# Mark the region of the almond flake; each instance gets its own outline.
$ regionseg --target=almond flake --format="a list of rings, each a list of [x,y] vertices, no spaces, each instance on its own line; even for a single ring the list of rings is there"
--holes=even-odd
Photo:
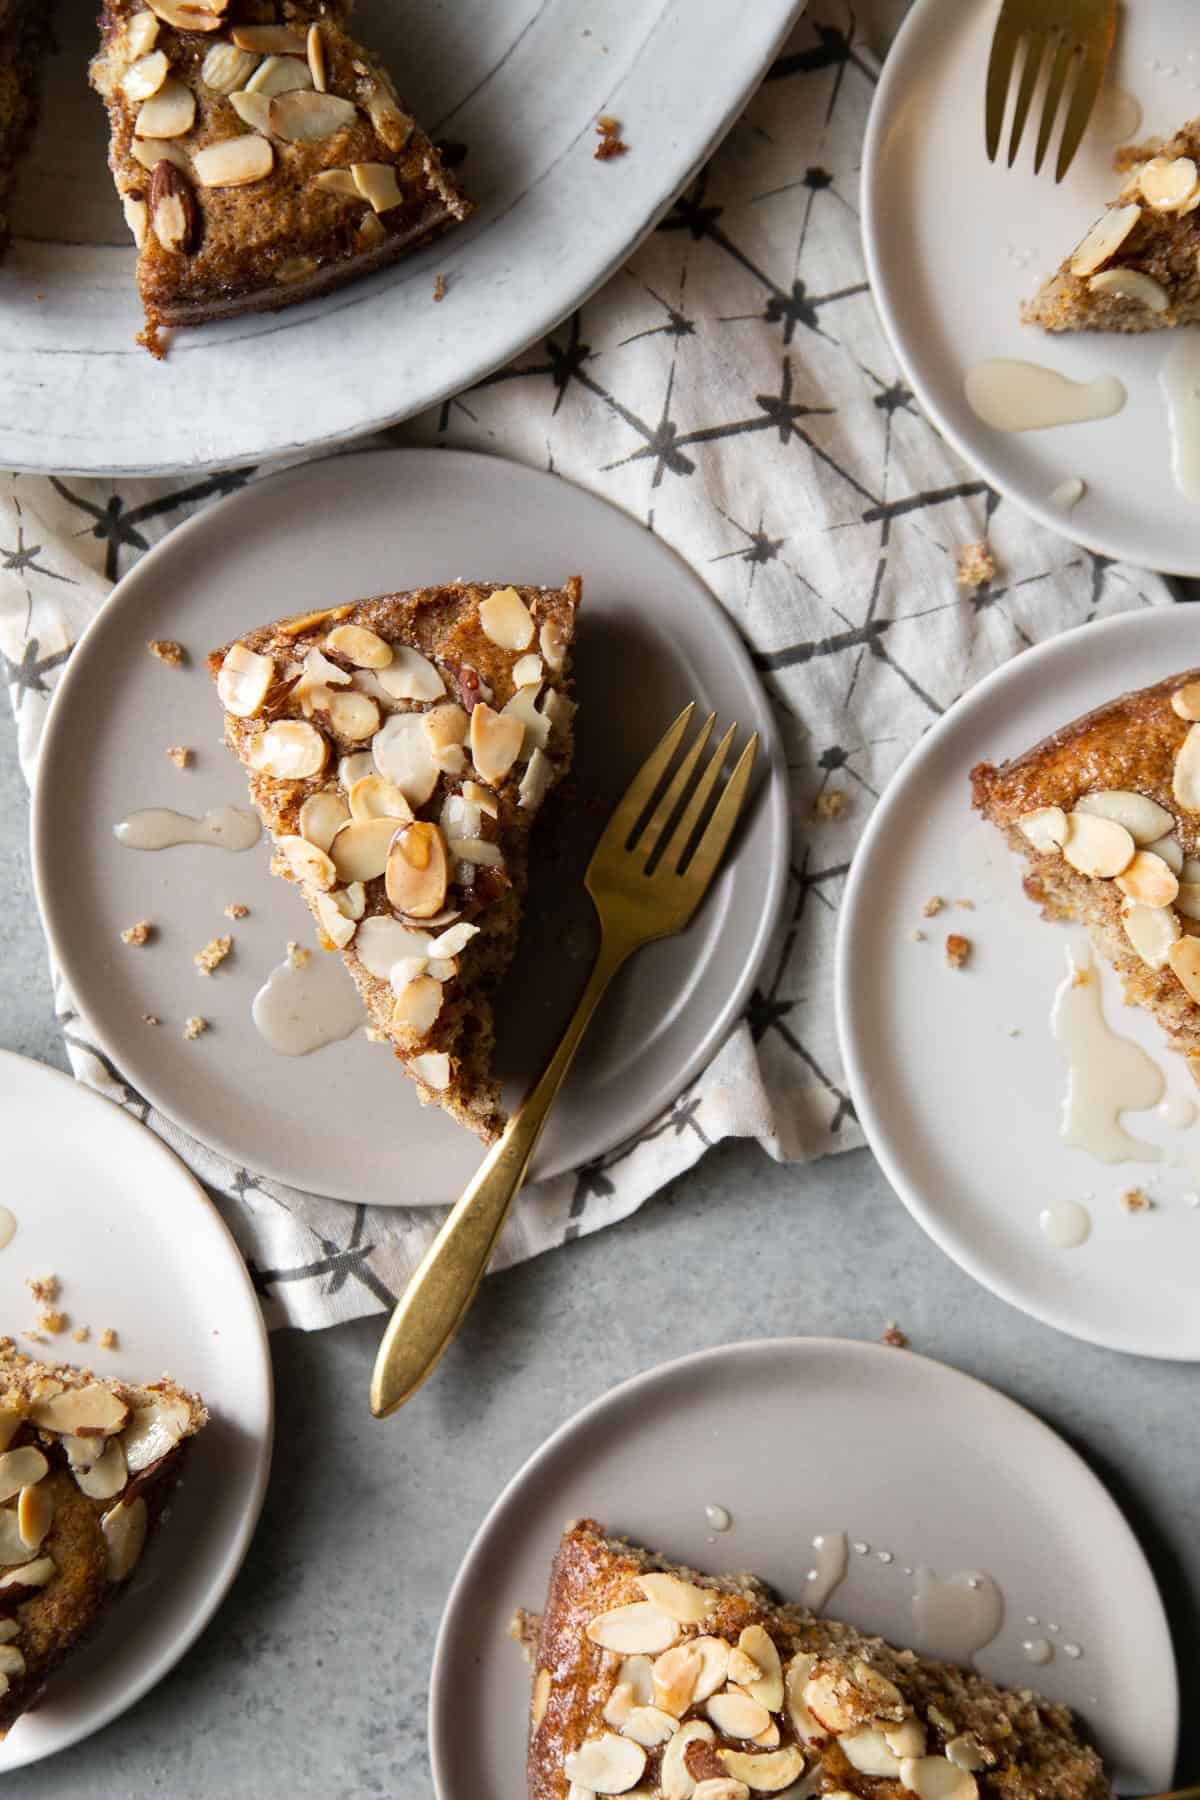
[[[369,881],[383,874],[387,865],[389,851],[400,822],[394,818],[382,816],[367,819],[353,818],[339,828],[332,841],[329,852],[338,882],[347,883]]]
[[[927,1756],[903,1759],[900,1766],[900,1779],[903,1785],[921,1800],[977,1800],[978,1786],[974,1775],[969,1771],[958,1767],[942,1756]]]
[[[141,140],[136,138],[131,141],[130,148],[135,159],[152,174],[160,162],[168,162],[186,174],[190,169],[190,160],[185,149],[171,140],[163,139],[151,139]]]
[[[318,892],[311,898],[321,931],[335,949],[343,949],[353,940],[357,928],[354,919],[342,911],[331,893]]]
[[[335,168],[319,172],[314,178],[315,185],[322,190],[361,201],[362,197],[352,174],[348,168]]]
[[[57,1572],[56,1564],[48,1554],[8,1571],[0,1578],[0,1590],[36,1589],[46,1586]]]
[[[766,1708],[746,1694],[734,1691],[715,1694],[707,1703],[706,1710],[709,1718],[722,1734],[730,1738],[752,1739],[769,1727],[771,1720]]]
[[[655,1705],[678,1719],[686,1712],[695,1699],[703,1668],[703,1659],[695,1643],[683,1643],[663,1652],[652,1665],[645,1659],[652,1672],[652,1697]]]
[[[323,791],[309,797],[301,806],[298,822],[301,837],[321,851],[327,853],[338,830],[349,818],[353,810],[338,792]]]
[[[289,141],[303,142],[325,138],[352,124],[356,116],[356,110],[352,102],[328,93],[318,93],[310,89],[306,91],[291,91],[276,95],[271,104],[271,129],[274,134]],[[310,78],[305,64],[305,78]]]
[[[303,31],[286,25],[262,25],[244,24],[235,26],[232,32],[233,43],[239,48],[260,55],[305,57],[306,41]]]
[[[1126,868],[1115,878],[1117,887],[1133,901],[1151,908],[1169,907],[1178,894],[1179,882],[1164,860],[1148,850],[1138,850]]]
[[[427,701],[439,700],[445,693],[445,684],[439,671],[429,659],[410,646],[396,645],[385,672],[380,675],[380,681],[386,692],[394,698]]]
[[[755,1624],[745,1628],[739,1637],[738,1652],[757,1669],[757,1674],[748,1681],[736,1678],[739,1682],[756,1701],[770,1712],[777,1712],[782,1709],[784,1700],[784,1683],[781,1662],[775,1643],[762,1625]]]
[[[1119,875],[1132,859],[1135,851],[1134,840],[1126,828],[1115,821],[1084,812],[1074,812],[1070,815],[1068,833],[1063,846],[1063,854],[1068,863],[1082,874],[1107,878]]]
[[[35,1446],[25,1445],[15,1449],[10,1449],[0,1454],[0,1502],[10,1500],[26,1487],[36,1485],[48,1472],[49,1465],[45,1456]]]
[[[243,88],[259,63],[258,56],[233,44],[219,43],[209,49],[201,67],[201,81],[211,91],[228,97]]]
[[[420,1039],[426,1036],[440,1013],[443,999],[441,985],[429,976],[422,975],[401,985],[393,1006],[391,1021],[393,1028]]]
[[[1190,999],[1200,1005],[1200,938],[1193,936],[1183,936],[1171,945],[1166,959]]]
[[[743,1782],[755,1793],[776,1793],[797,1780],[804,1772],[805,1760],[801,1751],[793,1745],[772,1752],[758,1753],[721,1749],[716,1753],[729,1775]]]
[[[306,780],[321,773],[328,755],[328,743],[324,736],[311,725],[302,721],[284,720],[271,725],[246,744],[245,759],[251,768],[278,780]]]
[[[387,818],[397,821],[410,822],[414,816],[411,806],[398,786],[377,773],[371,773],[354,783],[349,792],[350,813],[355,820]]]
[[[157,1462],[180,1442],[191,1424],[191,1408],[180,1397],[163,1395],[150,1400],[139,1400],[134,1407],[131,1419],[121,1436],[129,1473],[137,1473]]]
[[[274,163],[274,149],[267,139],[254,133],[247,133],[218,142],[196,152],[193,158],[193,170],[201,185],[210,188],[233,187],[247,185],[264,178],[271,173]]]
[[[129,20],[125,33],[124,49],[131,59],[135,59],[146,54],[156,46],[160,28],[159,20],[152,11],[147,9],[136,13]]]
[[[1200,720],[1200,681],[1193,681],[1176,690],[1171,697],[1172,710],[1180,717],[1190,720]]]
[[[497,787],[505,778],[520,755],[526,728],[519,719],[494,712],[486,703],[480,702],[472,709],[469,733],[471,751],[477,772],[485,782]]]
[[[129,1419],[129,1406],[101,1382],[91,1382],[82,1386],[70,1388],[35,1402],[30,1415],[34,1423],[44,1430],[86,1437],[98,1436],[107,1437],[123,1428]]]
[[[443,1052],[428,1052],[410,1058],[407,1066],[427,1085],[437,1092],[443,1092],[448,1088],[450,1081],[450,1064],[448,1055]]]
[[[122,207],[125,220],[137,248],[141,249],[145,242],[149,221],[148,208],[145,200],[126,195],[122,199]]]
[[[517,590],[510,586],[496,591],[479,604],[479,621],[485,635],[501,648],[516,652],[527,650],[534,636],[534,623],[529,611]]]
[[[100,1457],[87,1468],[73,1470],[76,1484],[87,1497],[99,1500],[112,1499],[122,1491],[128,1479],[127,1467],[120,1438],[114,1437],[109,1439]]]
[[[1189,730],[1176,756],[1174,767],[1172,789],[1174,798],[1187,812],[1200,812],[1200,725],[1193,724]]]
[[[226,654],[217,678],[218,695],[225,710],[239,717],[250,717],[258,712],[275,677],[275,666],[272,657],[254,652],[242,643],[235,643]]]
[[[303,836],[282,836],[276,842],[277,850],[288,867],[300,882],[323,891],[333,888],[340,875],[328,853]]]
[[[190,88],[176,78],[171,77],[165,80],[154,94],[141,105],[134,128],[136,138],[169,140],[184,135],[191,130],[195,116],[195,98]]]
[[[669,1742],[663,1754],[659,1778],[663,1800],[691,1800],[697,1783],[687,1767],[686,1752],[689,1744],[698,1740],[712,1744],[716,1738],[713,1729],[706,1721],[692,1719],[682,1725]]]
[[[559,622],[553,618],[548,618],[542,623],[539,634],[539,647],[546,666],[554,672],[559,672],[564,666],[567,640]]]
[[[229,97],[230,103],[239,118],[256,133],[265,136],[270,133],[270,99],[263,94],[241,91],[232,93]]]
[[[149,0],[149,4],[154,13],[164,22],[182,31],[210,32],[220,28],[229,0],[211,0],[211,4],[204,0]]]
[[[130,103],[137,103],[148,99],[159,91],[168,77],[170,64],[163,50],[155,50],[133,62],[126,70],[120,82],[121,91]]]
[[[363,920],[358,930],[355,943],[355,953],[366,970],[381,980],[387,981],[395,964],[405,956],[428,957],[433,941],[427,933],[408,929],[397,920],[387,915],[377,915]]]
[[[1195,161],[1187,156],[1174,157],[1154,156],[1141,166],[1138,177],[1138,185],[1142,196],[1154,210],[1168,212],[1180,210],[1195,193],[1200,182]]]
[[[279,96],[311,90],[312,78],[302,47],[301,55],[296,56],[267,54],[245,85],[245,92],[269,99]]]
[[[338,626],[325,637],[324,646],[326,650],[342,656],[359,668],[381,669],[391,665],[394,655],[393,648],[378,634],[366,628],[349,624]]]
[[[669,1648],[678,1640],[680,1633],[676,1620],[648,1599],[615,1608],[602,1613],[589,1624],[586,1634],[590,1641],[621,1654],[640,1654],[655,1655]]]
[[[1112,294],[1119,298],[1135,301],[1155,313],[1165,312],[1169,304],[1169,297],[1165,288],[1152,277],[1142,271],[1132,268],[1112,267],[1089,277],[1088,286],[1091,291]]]
[[[719,1595],[669,1573],[655,1572],[635,1577],[635,1584],[645,1597],[669,1617],[682,1624],[700,1623],[719,1605]]]
[[[516,689],[528,686],[539,686],[543,678],[543,663],[540,656],[532,653],[521,657],[514,663],[512,673],[513,682]]]
[[[875,1778],[895,1780],[899,1775],[900,1759],[887,1743],[880,1730],[871,1725],[838,1736],[838,1745],[852,1767],[862,1774]]]
[[[1146,796],[1131,790],[1102,790],[1082,796],[1075,802],[1074,811],[1090,813],[1114,820],[1128,830],[1137,846],[1144,847],[1173,830],[1174,820],[1168,811]]]
[[[146,1539],[148,1527],[148,1511],[145,1499],[139,1494],[128,1500],[123,1500],[103,1514],[100,1522],[107,1553],[107,1579],[112,1582],[122,1581],[131,1574],[139,1559]]]
[[[398,183],[395,168],[390,163],[372,162],[359,162],[350,165],[352,175],[361,196],[369,203],[376,214],[382,214],[401,204],[404,197]]]
[[[448,879],[448,866],[446,845],[438,826],[426,821],[417,821],[404,826],[395,834],[387,857],[385,886],[389,903],[398,911],[416,919],[431,918],[440,911],[444,903]]]
[[[1075,251],[1070,262],[1070,272],[1077,277],[1090,276],[1119,249],[1140,218],[1142,209],[1139,205],[1133,203],[1108,210],[1088,232]]]
[[[396,785],[414,808],[421,806],[430,798],[437,784],[439,771],[421,713],[396,713],[386,721],[372,740],[372,753],[377,771]]]

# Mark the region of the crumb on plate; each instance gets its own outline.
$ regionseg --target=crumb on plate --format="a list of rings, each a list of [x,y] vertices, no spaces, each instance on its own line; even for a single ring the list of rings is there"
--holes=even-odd
[[[249,908],[241,902],[232,902],[224,908],[224,915],[232,920],[241,920],[248,916]]]
[[[289,967],[295,970],[304,969],[312,959],[312,951],[291,939],[286,946],[286,956]]]
[[[1122,1209],[1131,1214],[1140,1213],[1151,1209],[1153,1202],[1143,1189],[1135,1186],[1122,1191],[1119,1198]]]
[[[26,1278],[25,1284],[29,1289],[34,1299],[42,1306],[49,1306],[58,1298],[60,1291],[60,1281],[56,1274],[51,1273],[41,1276],[31,1276]]]
[[[200,973],[206,976],[210,975],[228,956],[232,948],[232,937],[229,933],[214,938],[200,951],[194,955],[193,961]]]
[[[74,1329],[71,1334],[74,1342],[81,1344],[87,1341],[90,1335],[90,1330],[87,1325],[81,1324]]]
[[[941,896],[931,895],[925,902],[922,908],[923,917],[932,918],[944,909],[945,901]]]
[[[209,1029],[209,1022],[204,1017],[197,1015],[192,1015],[185,1021],[183,1035],[186,1040],[193,1040]]]
[[[167,747],[165,753],[169,760],[178,768],[184,769],[189,766],[194,753],[190,747],[182,745],[172,745]]]
[[[121,941],[127,945],[138,947],[144,946],[149,940],[153,934],[155,929],[151,921],[143,919],[120,932]]]
[[[101,1348],[108,1350],[116,1350],[119,1346],[119,1339],[117,1331],[110,1327],[104,1327],[98,1335],[98,1342]]]
[[[961,969],[965,964],[971,952],[972,945],[969,939],[957,933],[949,933],[945,942],[945,953],[948,966],[955,969]]]
[[[178,668],[184,664],[187,654],[185,648],[176,640],[154,638],[148,641],[147,648],[152,655],[169,667]]]
[[[439,272],[435,278],[432,298],[435,303],[440,303],[445,296],[448,284],[444,273]]]
[[[903,1349],[909,1347],[909,1340],[906,1334],[895,1321],[888,1321],[880,1339],[887,1346]]]

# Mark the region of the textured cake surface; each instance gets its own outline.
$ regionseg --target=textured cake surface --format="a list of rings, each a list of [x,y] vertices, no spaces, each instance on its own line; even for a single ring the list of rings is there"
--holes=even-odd
[[[251,310],[274,309],[319,294],[395,259],[468,215],[471,205],[399,98],[385,69],[348,31],[350,0],[142,0],[104,0],[100,51],[92,65],[92,83],[105,99],[110,118],[110,165],[138,251],[138,281],[153,349],[157,327],[197,323]]]
[[[529,831],[544,797],[569,769],[573,744],[569,657],[582,584],[572,577],[560,590],[467,583],[387,595],[259,628],[208,659],[224,705],[226,738],[246,767],[254,803],[276,843],[275,872],[300,884],[326,949],[339,949],[363,999],[373,1034],[391,1044],[425,1103],[434,1102],[489,1142],[505,1121],[491,1063],[494,1032],[491,997],[515,950],[526,880]]]
[[[527,1780],[530,1800],[576,1800],[589,1793],[628,1793],[670,1800],[744,1800],[761,1793],[853,1795],[859,1800],[1105,1800],[1110,1791],[1098,1754],[1084,1741],[1070,1712],[1027,1691],[1006,1691],[966,1670],[927,1659],[777,1601],[753,1575],[715,1578],[679,1566],[606,1534],[596,1522],[584,1519],[567,1528],[556,1555],[543,1616],[519,1615],[513,1626],[534,1664]]]
[[[35,1362],[17,1353],[11,1339],[0,1339],[0,1586],[0,1736],[40,1698],[52,1674],[95,1629],[131,1574],[177,1477],[189,1442],[208,1420],[202,1401],[165,1378],[143,1386],[99,1378],[88,1369]]]
[[[1127,999],[1150,1010],[1195,1073],[1200,1065],[1200,953],[1200,788],[1190,771],[1200,752],[1192,711],[1200,711],[1200,671],[1191,670],[1111,701],[1002,765],[980,764],[971,773],[974,805],[1003,832],[1011,847],[1029,862],[1024,889],[1049,918],[1072,919],[1086,926],[1102,955],[1117,969]],[[1084,817],[1107,814],[1099,852],[1087,845],[1095,826],[1079,826],[1081,805]],[[1126,839],[1108,829],[1125,818]]]

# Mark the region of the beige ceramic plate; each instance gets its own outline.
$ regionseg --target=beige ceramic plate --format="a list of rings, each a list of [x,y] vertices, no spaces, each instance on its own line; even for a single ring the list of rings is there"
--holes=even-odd
[[[814,1535],[848,1534],[848,1571],[826,1609],[832,1615],[935,1654],[940,1646],[916,1629],[911,1598],[917,1570],[987,1572],[1000,1586],[1006,1610],[999,1634],[975,1659],[981,1674],[1068,1702],[1089,1718],[1123,1788],[1142,1794],[1170,1785],[1178,1719],[1177,1679],[1164,1612],[1145,1557],[1112,1500],[1077,1455],[1035,1417],[993,1390],[934,1361],[874,1345],[825,1338],[735,1344],[683,1358],[625,1383],[568,1421],[527,1463],[497,1501],[472,1545],[448,1601],[434,1660],[430,1702],[431,1753],[438,1800],[476,1800],[522,1793],[530,1672],[506,1631],[515,1608],[541,1609],[552,1556],[566,1520],[586,1516],[695,1567],[721,1572],[756,1571],[788,1598],[803,1600]],[[1042,1633],[1083,1651],[1034,1669],[1021,1645]],[[709,1503],[728,1509],[733,1529],[716,1536],[704,1515]],[[930,1457],[932,1418],[940,1454]],[[845,1455],[814,1453],[841,1444]]]
[[[729,861],[688,933],[645,950],[623,970],[591,1028],[534,1163],[534,1178],[576,1167],[637,1133],[705,1066],[741,1013],[772,932],[784,890],[789,842],[786,779],[769,705],[738,635],[698,578],[640,523],[558,478],[483,455],[416,449],[343,457],[266,480],[199,516],[169,537],[122,582],[76,649],[55,697],[40,758],[33,827],[37,890],[55,954],[93,1030],[123,1074],[171,1118],[239,1163],[309,1191],[386,1205],[454,1201],[482,1154],[478,1141],[437,1109],[423,1109],[386,1049],[357,1036],[299,1059],[268,1050],[249,1019],[252,998],[293,938],[314,942],[310,915],[295,889],[271,876],[263,843],[238,855],[195,845],[152,854],[122,848],[111,829],[131,809],[166,804],[192,812],[247,801],[243,773],[220,741],[220,713],[203,655],[253,624],[293,611],[466,575],[554,584],[577,571],[586,579],[575,662],[579,707],[573,807],[533,868],[530,905],[517,964],[498,1000],[499,1065],[513,1102],[551,1051],[586,976],[594,937],[581,874],[601,825],[649,748],[687,698],[761,733],[760,781]],[[193,969],[192,954],[225,929],[234,931],[235,954],[207,981]],[[172,672],[145,652],[149,637],[176,637],[191,651],[190,667]],[[160,927],[155,943],[139,951],[121,945],[119,931],[146,916]],[[179,772],[163,752],[177,742],[196,747],[194,767]],[[198,1011],[213,1023],[205,1037],[185,1043],[181,1022]],[[222,911],[233,900],[249,905],[250,916],[231,928]]]
[[[261,1312],[241,1256],[219,1216],[191,1175],[157,1138],[116,1106],[51,1068],[0,1052],[0,1140],[4,1145],[4,1201],[17,1217],[17,1232],[0,1254],[0,1313],[5,1331],[16,1333],[34,1320],[26,1276],[54,1271],[62,1284],[60,1303],[72,1322],[116,1328],[120,1342],[114,1353],[61,1340],[21,1346],[34,1356],[91,1361],[100,1372],[139,1382],[165,1372],[203,1395],[213,1416],[190,1454],[184,1477],[131,1585],[96,1637],[55,1680],[44,1703],[19,1721],[0,1746],[0,1775],[47,1756],[99,1730],[131,1705],[175,1665],[213,1615],[241,1566],[261,1508],[270,1464],[273,1408],[270,1360]]]

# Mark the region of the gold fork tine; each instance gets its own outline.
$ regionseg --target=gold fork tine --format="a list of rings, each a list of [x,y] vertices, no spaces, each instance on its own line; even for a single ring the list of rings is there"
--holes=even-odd
[[[1065,32],[1060,35],[1054,55],[1043,105],[1034,159],[1034,174],[1039,173],[1049,144],[1070,67],[1079,47]]]
[[[1062,180],[1078,148],[1103,81],[1112,35],[1105,41],[1090,41],[1084,49],[1062,136],[1056,168],[1056,181]]]
[[[685,879],[697,884],[698,894],[705,892],[716,870],[738,817],[749,781],[758,743],[758,733],[753,733],[737,763],[706,827],[687,869]]]
[[[1021,140],[1046,49],[1046,39],[1041,31],[1032,30],[1026,33],[1025,59],[1014,109],[1007,160],[1008,166],[1012,166],[1018,154]]]
[[[600,846],[623,849],[639,819],[652,798],[682,739],[695,709],[695,702],[689,702],[672,723],[636,774],[614,811],[600,840]]]
[[[999,149],[1007,98],[1017,50],[1023,30],[1003,11],[997,23],[992,43],[987,74],[985,118],[987,155],[990,161],[994,161]]]
[[[719,742],[663,854],[660,867],[664,870],[676,871],[683,854],[707,803],[736,733],[737,726],[735,721]]]
[[[634,846],[645,863],[653,855],[661,835],[686,790],[715,722],[715,714],[710,713],[704,722],[693,744],[681,763],[669,786]]]

